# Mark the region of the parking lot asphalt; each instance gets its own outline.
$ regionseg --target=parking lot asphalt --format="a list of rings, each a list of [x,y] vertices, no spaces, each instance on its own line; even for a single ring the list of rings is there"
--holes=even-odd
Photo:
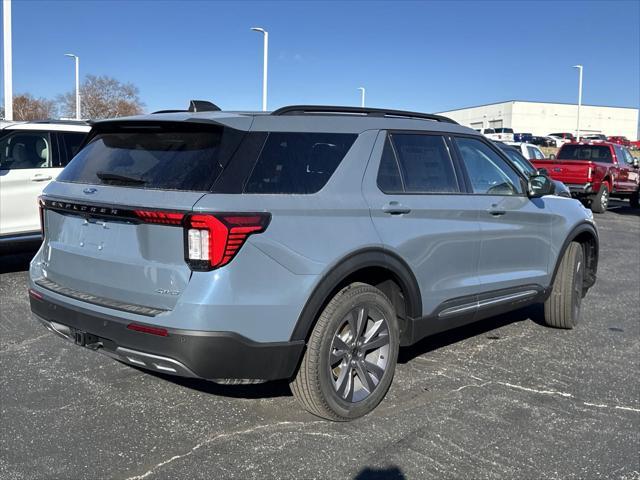
[[[529,308],[433,337],[402,351],[395,379],[387,398],[371,415],[350,423],[328,423],[306,413],[295,403],[286,381],[250,386],[225,386],[146,373],[55,337],[31,318],[26,290],[28,262],[33,253],[0,257],[0,392],[1,396],[0,477],[4,480],[42,478],[71,479],[124,479],[311,478],[370,479],[459,478],[640,479],[640,217],[625,204],[613,202],[610,211],[596,217],[601,239],[600,263],[597,283],[584,300],[582,322],[573,332],[542,327],[539,308]]]

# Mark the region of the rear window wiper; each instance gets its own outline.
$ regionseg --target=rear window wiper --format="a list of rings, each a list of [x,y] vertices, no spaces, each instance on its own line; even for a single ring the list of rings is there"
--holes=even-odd
[[[104,182],[120,184],[139,185],[143,185],[148,182],[139,177],[120,174],[115,173],[111,172],[99,171],[95,173],[97,177]]]

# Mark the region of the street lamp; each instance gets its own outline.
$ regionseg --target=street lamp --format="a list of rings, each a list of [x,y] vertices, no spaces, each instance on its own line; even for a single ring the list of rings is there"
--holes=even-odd
[[[4,72],[3,76],[4,80],[4,116],[5,120],[13,120],[13,101],[12,78],[12,33],[11,29],[12,25],[11,4],[11,0],[3,0],[3,55],[4,59],[3,66]]]
[[[65,56],[70,57],[75,59],[75,94],[76,120],[80,120],[81,118],[80,92],[79,87],[79,57],[75,55],[70,53],[66,53]]]
[[[365,87],[358,87],[358,91],[359,89],[361,92],[361,107],[364,108],[365,106]]]
[[[262,111],[267,111],[267,86],[268,64],[268,32],[262,28],[258,27],[252,27],[251,30],[262,33],[264,37],[263,48],[263,71],[262,106]]]
[[[571,68],[577,68],[579,71],[579,85],[578,96],[577,119],[577,127],[576,131],[577,135],[576,141],[580,141],[580,112],[582,100],[582,95],[583,73],[583,65],[575,65]]]

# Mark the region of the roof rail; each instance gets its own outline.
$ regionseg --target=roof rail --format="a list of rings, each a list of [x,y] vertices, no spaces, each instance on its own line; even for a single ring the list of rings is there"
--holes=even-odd
[[[364,115],[368,116],[383,117],[412,118],[429,120],[457,124],[454,120],[440,115],[398,110],[374,108],[339,106],[300,105],[291,105],[273,111],[270,115],[293,115],[316,114],[325,114],[329,115],[334,114]]]
[[[222,110],[219,107],[211,102],[203,100],[190,100],[189,106],[187,110],[175,109],[161,110],[152,112],[152,114],[192,112],[218,111]]]
[[[90,125],[90,120],[63,119],[48,119],[46,120],[41,120],[29,121],[26,123],[30,123],[43,124],[45,123],[50,124],[73,125]]]

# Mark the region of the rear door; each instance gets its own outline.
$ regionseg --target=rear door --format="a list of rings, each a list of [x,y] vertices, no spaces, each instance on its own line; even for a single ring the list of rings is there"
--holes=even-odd
[[[637,184],[634,180],[633,169],[632,164],[628,164],[627,152],[622,146],[615,144],[613,146],[615,153],[617,163],[616,167],[617,171],[617,177],[614,183],[614,187],[616,191],[625,192],[632,192],[637,188]]]
[[[478,282],[476,269],[480,245],[477,212],[472,207],[461,183],[460,173],[453,161],[448,140],[443,135],[411,132],[380,132],[364,178],[363,192],[370,209],[374,225],[385,247],[397,254],[409,264],[415,275],[421,291],[424,315],[428,315],[446,300],[477,293]]]
[[[467,202],[476,213],[479,223],[481,244],[478,265],[478,277],[483,292],[493,292],[499,290],[532,286],[547,286],[549,262],[551,250],[551,214],[545,207],[545,198],[529,199],[525,193],[524,180],[492,145],[480,138],[456,136],[454,140],[457,154],[465,168],[465,172],[471,195]]]
[[[39,233],[40,225],[37,203],[38,196],[56,173],[52,167],[52,160],[56,154],[54,142],[49,132],[28,130],[5,130],[0,137],[0,235],[10,235],[32,233]]]

